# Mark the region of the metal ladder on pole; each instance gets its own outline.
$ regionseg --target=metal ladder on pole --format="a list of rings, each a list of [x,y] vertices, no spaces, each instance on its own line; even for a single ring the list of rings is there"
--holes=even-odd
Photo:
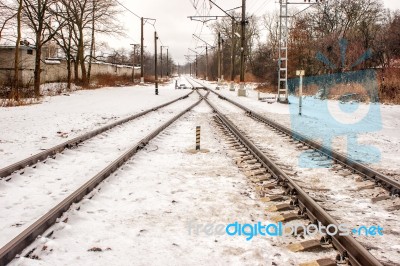
[[[280,4],[280,13],[279,36],[279,55],[278,64],[279,68],[278,77],[278,97],[277,101],[283,103],[288,103],[288,85],[287,81],[288,75],[288,0],[279,0]]]

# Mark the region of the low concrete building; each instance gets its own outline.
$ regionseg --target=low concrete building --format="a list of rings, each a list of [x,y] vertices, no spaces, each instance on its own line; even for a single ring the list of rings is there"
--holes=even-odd
[[[19,75],[19,79],[22,85],[27,85],[33,82],[33,73],[35,66],[35,60],[36,52],[35,47],[25,46],[20,45]],[[0,46],[0,85],[10,84],[13,79],[14,75],[15,46]]]
[[[63,58],[44,58],[48,54],[46,48],[43,47],[41,69],[41,83],[66,81],[67,77],[67,61]],[[34,79],[35,58],[36,52],[35,47],[27,46],[20,46],[19,80],[22,86],[29,86],[33,85]],[[13,79],[14,73],[15,46],[0,46],[0,86],[10,84]],[[117,76],[132,76],[132,66],[111,64],[110,63],[96,62],[92,62],[92,76],[100,74],[111,74]],[[140,67],[135,67],[135,73],[136,75],[140,73]],[[72,63],[71,70],[74,74],[74,67]]]

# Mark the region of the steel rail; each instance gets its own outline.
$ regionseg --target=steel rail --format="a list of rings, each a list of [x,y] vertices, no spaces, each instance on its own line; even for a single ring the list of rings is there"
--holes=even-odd
[[[94,130],[55,146],[44,151],[31,156],[22,160],[0,169],[0,178],[6,177],[17,171],[26,167],[37,163],[45,160],[49,157],[61,152],[65,149],[70,148],[98,135],[115,127],[133,120],[145,115],[151,112],[167,106],[172,104],[180,100],[187,98],[193,91],[174,100],[165,103],[160,105],[117,121]]]
[[[145,137],[101,171],[97,174],[53,208],[4,246],[0,250],[0,266],[3,266],[10,262],[13,258],[27,247],[35,240],[37,236],[41,235],[55,223],[59,217],[70,208],[72,204],[80,201],[104,180],[112,174],[135,154],[144,147],[155,137],[166,128],[200,103],[204,99],[201,97],[198,101],[181,112],[156,129]]]
[[[217,95],[220,98],[229,102],[243,110],[250,116],[255,119],[260,121],[289,136],[293,139],[302,143],[316,150],[331,159],[335,162],[343,165],[350,169],[353,173],[357,173],[373,181],[389,191],[390,191],[391,195],[400,195],[400,182],[396,181],[385,175],[363,164],[358,162],[339,152],[333,150],[317,142],[298,132],[292,130],[266,117],[261,115],[246,107],[216,92],[210,88],[195,80],[194,81]]]
[[[309,217],[314,223],[317,219],[322,225],[327,226],[331,224],[336,226],[338,229],[339,223],[331,216],[319,205],[281,169],[269,158],[246,137],[242,134],[236,126],[230,121],[205,97],[203,98],[206,102],[214,111],[219,119],[253,155],[280,183],[283,183],[291,195],[297,198],[298,202],[294,200],[293,204],[298,205],[301,210],[301,214],[305,217]],[[349,235],[345,236],[335,235],[332,238],[332,245],[344,256],[348,259],[351,265],[366,266],[375,266],[382,265],[378,260],[355,239]]]

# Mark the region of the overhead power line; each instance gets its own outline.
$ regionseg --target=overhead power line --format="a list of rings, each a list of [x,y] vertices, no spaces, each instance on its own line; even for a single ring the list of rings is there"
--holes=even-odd
[[[124,8],[129,12],[136,16],[136,17],[140,19],[141,17],[132,11],[120,2],[121,1],[116,0],[117,3]]]

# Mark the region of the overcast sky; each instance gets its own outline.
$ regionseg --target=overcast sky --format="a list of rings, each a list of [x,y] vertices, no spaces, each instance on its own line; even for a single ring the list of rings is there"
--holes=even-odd
[[[209,5],[207,0],[118,0],[126,7],[140,17],[157,18],[155,25],[162,45],[169,46],[169,52],[176,62],[182,64],[186,62],[184,55],[188,53],[188,47],[193,48],[201,44],[192,39],[192,34],[200,35],[206,41],[212,44],[215,40],[209,28],[210,22],[206,23],[191,21],[187,16],[202,15],[224,15],[214,6],[209,12]],[[125,29],[127,30],[128,38],[117,37],[113,40],[108,40],[111,46],[116,47],[123,47],[130,49],[128,44],[140,42],[140,19],[128,11],[124,11],[122,15]],[[247,0],[247,10],[249,14],[260,16],[278,7],[277,1],[273,0]],[[153,53],[154,49],[154,29],[152,25],[146,23],[144,32],[145,44],[147,50]],[[241,0],[213,0],[224,9],[229,9],[237,7],[241,5]],[[383,0],[385,7],[392,9],[400,9],[400,0]],[[193,7],[197,5],[197,10]],[[300,0],[295,1],[302,2]]]

